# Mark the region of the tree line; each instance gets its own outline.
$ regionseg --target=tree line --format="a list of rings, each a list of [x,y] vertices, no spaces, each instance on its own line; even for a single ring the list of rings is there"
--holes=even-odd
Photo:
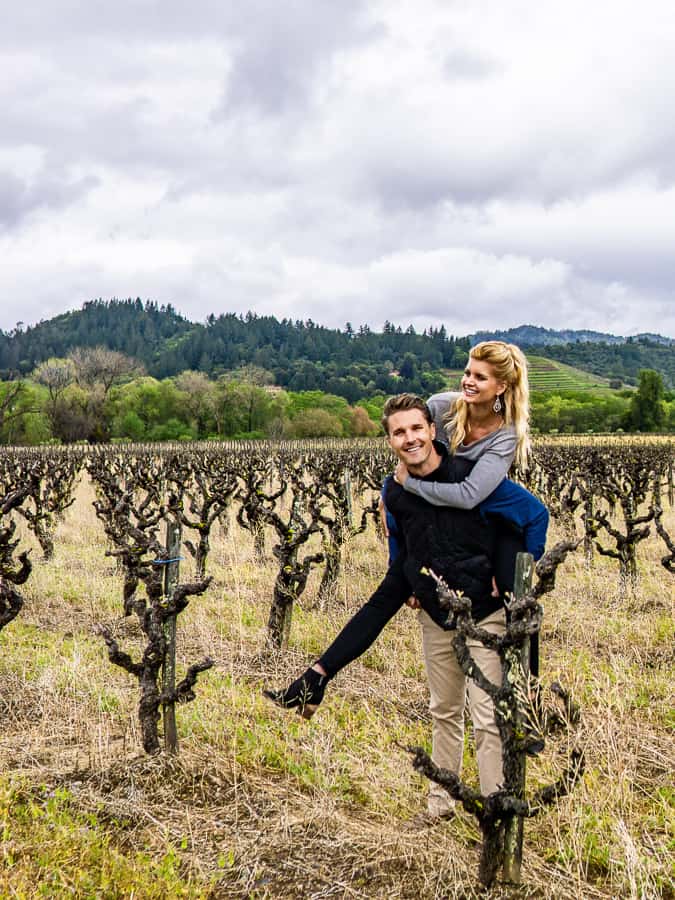
[[[532,421],[535,432],[547,434],[563,433],[622,432],[675,432],[675,391],[666,391],[661,373],[651,369],[644,369],[639,372],[637,390],[627,389],[610,394],[595,394],[591,392],[534,392],[531,396]]]
[[[443,326],[418,333],[410,324],[406,329],[387,321],[377,333],[364,324],[355,329],[348,321],[342,329],[330,329],[308,321],[229,313],[208,316],[204,323],[192,323],[169,306],[135,299],[86,302],[83,307],[29,327],[19,323],[11,332],[0,332],[0,379],[27,375],[46,359],[67,357],[74,349],[102,346],[139,360],[148,374],[158,379],[174,377],[186,370],[201,371],[214,380],[225,373],[251,364],[271,371],[274,383],[290,391],[319,390],[341,396],[350,404],[379,393],[387,395],[395,392],[399,375],[415,392],[432,393],[446,383],[441,370],[463,368],[472,338],[449,335]],[[675,389],[675,354],[672,347],[645,338],[629,339],[625,343],[579,342],[546,346],[545,355],[614,380],[616,386],[637,384],[641,368],[659,371],[668,390]],[[542,353],[542,346],[519,342],[525,352]]]
[[[290,392],[273,385],[270,372],[251,366],[211,379],[205,373],[187,370],[174,377],[159,379],[147,374],[141,364],[119,352],[97,347],[75,350],[66,358],[49,358],[24,379],[0,382],[0,441],[5,444],[26,445],[57,443],[128,441],[148,442],[235,438],[265,438],[358,437],[378,434],[379,422],[370,418],[369,410],[377,417],[377,406],[351,406],[344,398],[317,391]]]
[[[212,378],[203,372],[188,370],[162,380],[148,374],[141,363],[117,351],[101,347],[75,349],[65,358],[52,357],[39,364],[28,377],[0,382],[0,443],[18,445],[57,443],[128,441],[139,442],[274,438],[355,437],[374,436],[381,433],[380,418],[386,397],[407,390],[426,396],[431,392],[401,373],[392,376],[387,392],[379,392],[350,404],[343,396],[320,390],[291,390],[280,387],[269,370],[249,365]],[[606,395],[533,393],[532,398],[532,423],[535,433],[641,432],[675,431],[675,395],[665,391],[660,374],[647,369],[641,373],[638,389]]]
[[[209,316],[203,324],[190,323],[171,307],[138,300],[89,301],[83,307],[25,329],[21,323],[10,333],[0,332],[0,377],[25,376],[50,357],[67,357],[74,349],[101,346],[130,356],[142,363],[147,373],[160,380],[189,370],[202,372],[213,379],[244,366],[264,367],[272,373],[274,383],[290,391],[320,390],[338,395],[352,403],[365,396],[394,393],[400,375],[409,389],[428,394],[441,388],[444,382],[440,369],[463,367],[469,347],[469,340],[448,335],[444,327],[427,329],[421,334],[386,322],[380,334],[365,326],[354,329],[348,322],[343,330],[326,328],[310,321],[277,320],[274,316],[224,314]]]

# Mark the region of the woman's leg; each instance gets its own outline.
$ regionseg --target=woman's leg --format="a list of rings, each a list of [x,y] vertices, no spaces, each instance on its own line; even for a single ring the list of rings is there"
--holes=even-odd
[[[410,588],[400,563],[395,562],[389,570],[383,581],[369,600],[351,619],[316,663],[285,689],[262,691],[266,696],[282,707],[296,709],[304,718],[310,718],[322,701],[326,684],[340,670],[363,653],[377,638],[387,623],[410,596]]]
[[[389,570],[384,579],[370,598],[344,627],[333,642],[321,656],[315,665],[320,667],[330,679],[343,668],[366,651],[378,637],[388,622],[401,608],[410,595],[411,588],[403,573],[402,568],[395,563]]]

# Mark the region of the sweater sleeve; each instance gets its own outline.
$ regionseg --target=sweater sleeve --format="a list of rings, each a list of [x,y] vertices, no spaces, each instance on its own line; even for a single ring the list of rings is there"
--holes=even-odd
[[[443,420],[446,414],[450,411],[460,394],[454,391],[452,392],[443,392],[432,395],[428,400],[427,403],[432,414],[433,420],[436,427],[436,439],[448,446],[448,437]]]
[[[463,481],[455,483],[446,483],[427,481],[409,477],[403,486],[405,490],[418,496],[435,506],[451,506],[463,509],[472,509],[488,497],[507,475],[515,455],[516,441],[515,434],[506,429],[494,437],[490,444],[478,458],[471,472]]]

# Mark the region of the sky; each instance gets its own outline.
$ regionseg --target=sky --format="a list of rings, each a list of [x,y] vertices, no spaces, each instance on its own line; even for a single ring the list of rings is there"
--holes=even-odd
[[[0,328],[9,331],[80,307],[87,300],[135,297],[170,305],[194,322],[230,311],[313,321],[331,327],[440,326],[457,335],[527,324],[629,335],[648,331],[675,337],[675,17],[667,0],[536,0],[119,0],[104,5],[86,0],[0,0]]]

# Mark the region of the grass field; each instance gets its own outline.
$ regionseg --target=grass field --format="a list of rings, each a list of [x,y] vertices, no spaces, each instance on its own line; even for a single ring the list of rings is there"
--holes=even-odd
[[[608,379],[601,377],[544,357],[534,356],[527,354],[529,382],[531,391],[547,391],[563,393],[569,392],[588,391],[601,394],[610,392]],[[458,389],[463,370],[445,370],[448,376],[451,389]]]
[[[315,607],[316,572],[295,611],[289,651],[273,653],[265,649],[264,632],[275,568],[255,564],[249,538],[233,524],[227,535],[218,534],[209,563],[214,584],[180,616],[178,642],[181,669],[208,654],[217,664],[199,680],[196,701],[177,709],[181,747],[178,759],[142,755],[136,717],[137,683],[109,662],[95,624],[108,623],[124,650],[138,651],[140,633],[134,620],[121,617],[121,578],[105,552],[103,532],[91,508],[92,490],[85,481],[58,532],[56,557],[49,563],[38,562],[24,590],[25,610],[0,633],[1,897],[156,898],[468,898],[477,896],[478,834],[474,821],[461,811],[453,820],[419,834],[407,831],[404,824],[424,806],[426,786],[413,771],[404,744],[430,745],[430,724],[418,629],[413,611],[403,610],[367,655],[337,677],[311,723],[272,707],[261,695],[262,686],[281,686],[306,666],[375,587],[385,568],[385,550],[371,530],[349,545],[336,599],[325,610]],[[573,794],[526,825],[523,887],[516,893],[498,887],[484,897],[675,898],[675,755],[673,579],[659,563],[663,548],[653,536],[639,546],[641,580],[635,593],[624,593],[613,561],[599,557],[590,567],[579,552],[565,562],[555,592],[545,598],[542,676],[571,688],[584,711],[579,739],[587,750],[587,772]],[[532,785],[551,781],[563,764],[567,738],[562,737],[528,766]],[[470,736],[464,758],[466,779],[476,780]],[[675,511],[668,509],[663,523],[675,534]]]

